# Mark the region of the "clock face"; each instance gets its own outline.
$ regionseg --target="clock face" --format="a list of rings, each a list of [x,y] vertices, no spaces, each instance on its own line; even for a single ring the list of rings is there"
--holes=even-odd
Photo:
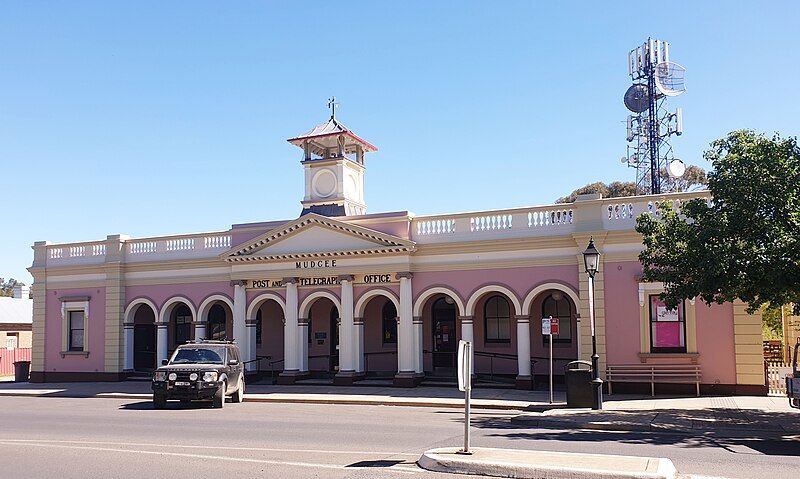
[[[361,199],[361,192],[358,186],[358,179],[356,175],[350,173],[346,182],[346,193],[348,197],[356,199],[360,201]]]
[[[336,189],[336,175],[330,170],[326,169],[322,169],[315,174],[312,181],[312,188],[315,195],[324,198],[333,195]]]

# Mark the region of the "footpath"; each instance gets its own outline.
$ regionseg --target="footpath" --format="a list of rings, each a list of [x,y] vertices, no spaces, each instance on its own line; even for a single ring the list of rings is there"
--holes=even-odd
[[[800,411],[792,409],[784,397],[683,397],[677,398],[624,395],[607,396],[602,411],[566,407],[564,392],[555,392],[555,404],[549,404],[549,392],[506,389],[475,388],[471,405],[476,411],[473,427],[496,427],[497,417],[480,418],[480,410],[504,410],[511,416],[502,427],[534,429],[628,431],[633,433],[678,434],[713,441],[726,438],[765,440],[800,441]],[[472,455],[458,454],[457,448],[443,448],[426,451],[417,463],[422,467],[430,470],[504,477],[533,478],[597,478],[674,479],[678,474],[670,459],[498,449],[475,448]],[[444,408],[464,408],[463,394],[454,387],[421,387],[410,389],[386,387],[344,387],[321,385],[299,385],[285,386],[248,383],[245,402],[256,402],[398,406]],[[0,396],[129,399],[147,401],[152,399],[149,381],[124,381],[111,383],[53,383],[41,384],[0,382]]]

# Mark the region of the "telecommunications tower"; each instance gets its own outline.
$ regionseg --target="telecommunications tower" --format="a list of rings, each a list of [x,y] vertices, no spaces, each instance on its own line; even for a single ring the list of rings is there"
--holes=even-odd
[[[636,170],[636,181],[638,189],[645,194],[661,194],[662,167],[666,169],[667,174],[671,177],[676,178],[683,176],[685,169],[683,162],[674,158],[669,138],[674,135],[681,135],[683,131],[682,108],[677,108],[674,114],[666,109],[665,101],[669,97],[677,96],[685,92],[684,81],[685,68],[669,60],[669,44],[665,41],[649,39],[644,44],[631,51],[628,58],[628,71],[633,83],[624,94],[624,104],[633,114],[627,117],[627,154],[621,161]]]

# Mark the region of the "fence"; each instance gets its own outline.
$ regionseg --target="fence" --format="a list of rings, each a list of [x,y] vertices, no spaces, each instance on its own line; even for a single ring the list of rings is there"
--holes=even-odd
[[[14,375],[14,362],[19,361],[31,361],[31,348],[16,348],[14,349],[0,349],[0,377]]]
[[[792,372],[792,366],[781,361],[766,361],[766,372],[769,395],[784,396],[786,395],[786,386],[785,379],[786,375]]]

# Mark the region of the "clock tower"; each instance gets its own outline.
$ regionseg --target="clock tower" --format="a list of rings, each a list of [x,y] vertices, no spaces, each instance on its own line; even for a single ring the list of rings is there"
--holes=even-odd
[[[301,215],[311,212],[327,216],[345,216],[362,215],[366,213],[366,204],[364,198],[364,178],[365,166],[364,157],[366,153],[376,151],[376,147],[359,137],[335,118],[336,101],[334,96],[327,104],[331,109],[330,119],[302,135],[286,140],[304,151],[302,163],[305,174],[305,195],[302,202],[303,209]]]

